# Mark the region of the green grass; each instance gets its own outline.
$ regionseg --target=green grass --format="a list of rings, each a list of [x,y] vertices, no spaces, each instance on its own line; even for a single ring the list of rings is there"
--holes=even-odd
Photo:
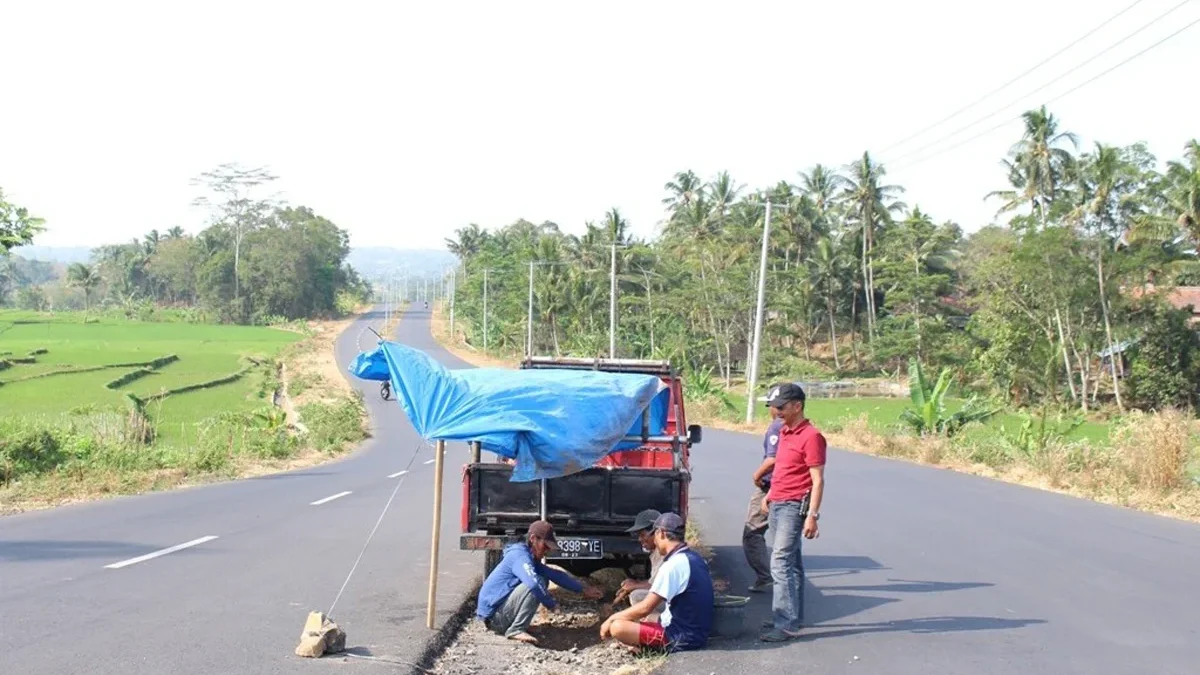
[[[811,398],[806,405],[806,414],[818,426],[839,427],[866,414],[868,427],[877,432],[894,431],[900,426],[899,415],[912,404],[908,398],[878,397],[856,398]],[[1018,412],[1001,412],[982,424],[970,425],[961,432],[965,439],[980,439],[996,434],[1003,426],[1009,433],[1016,433],[1023,421]],[[1069,441],[1086,440],[1095,445],[1105,445],[1109,444],[1109,424],[1088,420],[1065,437]],[[743,395],[733,399],[737,416],[730,419],[744,420],[746,402]],[[951,409],[962,405],[963,400],[955,399],[947,403]],[[765,407],[761,414],[756,414],[756,419],[766,422]]]
[[[38,356],[36,364],[18,364],[0,373],[0,416],[55,417],[84,406],[115,410],[124,406],[123,391],[145,398],[160,391],[215,379],[243,369],[246,356],[267,359],[301,338],[299,334],[263,327],[144,322],[106,318],[85,322],[81,313],[60,313],[53,316],[0,311],[0,326],[8,326],[0,335],[0,350],[19,357],[42,347],[49,352]],[[154,401],[146,409],[159,427],[162,441],[184,441],[188,427],[219,413],[248,411],[265,404],[256,395],[261,378],[247,377],[230,384],[168,397],[160,406]],[[116,390],[105,389],[104,384],[136,368],[111,368],[86,373],[54,375],[22,382],[12,380],[66,367],[89,367],[148,361],[173,353],[180,359]]]

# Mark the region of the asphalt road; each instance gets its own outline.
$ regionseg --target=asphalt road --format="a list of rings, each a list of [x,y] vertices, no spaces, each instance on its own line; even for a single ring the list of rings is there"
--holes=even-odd
[[[672,657],[667,673],[869,673],[873,675],[982,674],[1062,675],[1193,674],[1200,672],[1200,526],[955,472],[847,452],[830,451],[820,538],[805,542],[807,638],[783,645],[768,645],[749,639],[714,642],[710,650]],[[750,493],[749,478],[761,455],[761,441],[746,435],[707,431],[705,441],[694,450],[693,512],[718,554],[713,571],[733,581],[732,592],[744,595],[751,578],[740,548],[741,522]],[[770,596],[753,596],[747,623],[754,631],[769,614]]]
[[[405,476],[389,477],[404,469],[421,443],[396,403],[379,399],[377,386],[351,378],[364,390],[374,423],[372,439],[344,460],[300,471],[174,491],[119,498],[0,518],[0,674],[29,675],[81,673],[133,675],[245,673],[396,672],[408,670],[362,659],[314,661],[293,656],[307,612],[328,609],[398,480],[405,481],[334,613],[355,653],[414,663],[432,632],[424,628],[432,509],[433,450],[422,447]],[[444,622],[483,565],[478,554],[457,551],[461,495],[459,466],[468,458],[465,444],[451,444],[447,449],[438,622]],[[427,312],[411,308],[398,326],[397,339],[429,352],[451,367],[465,366],[438,347],[430,337]],[[381,327],[381,313],[360,318],[338,341],[338,362],[346,365],[361,348],[372,348],[375,339],[365,326]],[[215,537],[178,551],[116,568],[106,567],[208,537]]]
[[[1200,526],[951,472],[831,450],[821,538],[806,544],[808,638],[784,645],[762,645],[752,638],[714,642],[707,651],[674,656],[668,673],[799,673],[1092,675],[1197,673],[1200,654]],[[406,672],[408,668],[354,659],[303,660],[291,655],[307,611],[327,608],[355,558],[418,440],[396,405],[378,400],[376,387],[363,383],[375,424],[374,436],[356,454],[336,463],[280,475],[0,518],[0,674],[86,673],[115,674]],[[353,652],[412,663],[428,635],[424,615],[432,493],[430,451],[422,449],[336,612]],[[693,452],[692,512],[717,554],[714,570],[741,591],[751,581],[740,551],[741,523],[761,442],[753,436],[709,430]],[[450,445],[446,472],[439,624],[480,569],[479,555],[455,550],[460,501],[458,465],[467,457],[464,445]],[[410,310],[400,325],[397,339],[428,351],[450,366],[463,366],[432,342],[425,313]],[[380,324],[378,315],[362,319],[337,344],[342,364],[373,341],[363,326]],[[105,567],[213,535],[192,547],[114,569]],[[752,628],[768,614],[769,598],[756,595],[748,611]]]

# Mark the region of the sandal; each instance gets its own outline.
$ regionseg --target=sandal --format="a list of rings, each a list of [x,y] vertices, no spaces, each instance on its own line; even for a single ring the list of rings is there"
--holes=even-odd
[[[778,643],[787,642],[800,637],[799,633],[793,633],[778,629],[773,629],[760,635],[760,640],[765,642]]]

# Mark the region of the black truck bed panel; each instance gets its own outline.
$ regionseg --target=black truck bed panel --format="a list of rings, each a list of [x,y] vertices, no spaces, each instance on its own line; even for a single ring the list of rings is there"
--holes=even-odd
[[[614,469],[591,468],[578,473],[547,481],[547,517],[561,533],[620,534],[632,524],[637,513],[646,509],[682,513],[681,505],[686,493],[687,472],[674,470],[623,468]],[[540,517],[540,481],[516,483],[510,481],[512,466],[482,463],[467,465],[468,479],[467,531],[498,533],[521,530]]]

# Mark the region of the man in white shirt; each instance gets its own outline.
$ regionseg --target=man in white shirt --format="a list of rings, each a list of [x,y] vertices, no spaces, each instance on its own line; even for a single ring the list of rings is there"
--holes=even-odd
[[[704,559],[688,547],[684,540],[685,524],[681,517],[673,513],[663,513],[653,525],[655,547],[664,559],[646,597],[636,605],[613,615],[602,624],[600,634],[602,639],[614,638],[626,645],[637,648],[651,647],[670,651],[699,649],[706,646],[711,628],[714,608],[714,592],[710,572]],[[667,603],[659,621],[644,621],[662,602]]]

